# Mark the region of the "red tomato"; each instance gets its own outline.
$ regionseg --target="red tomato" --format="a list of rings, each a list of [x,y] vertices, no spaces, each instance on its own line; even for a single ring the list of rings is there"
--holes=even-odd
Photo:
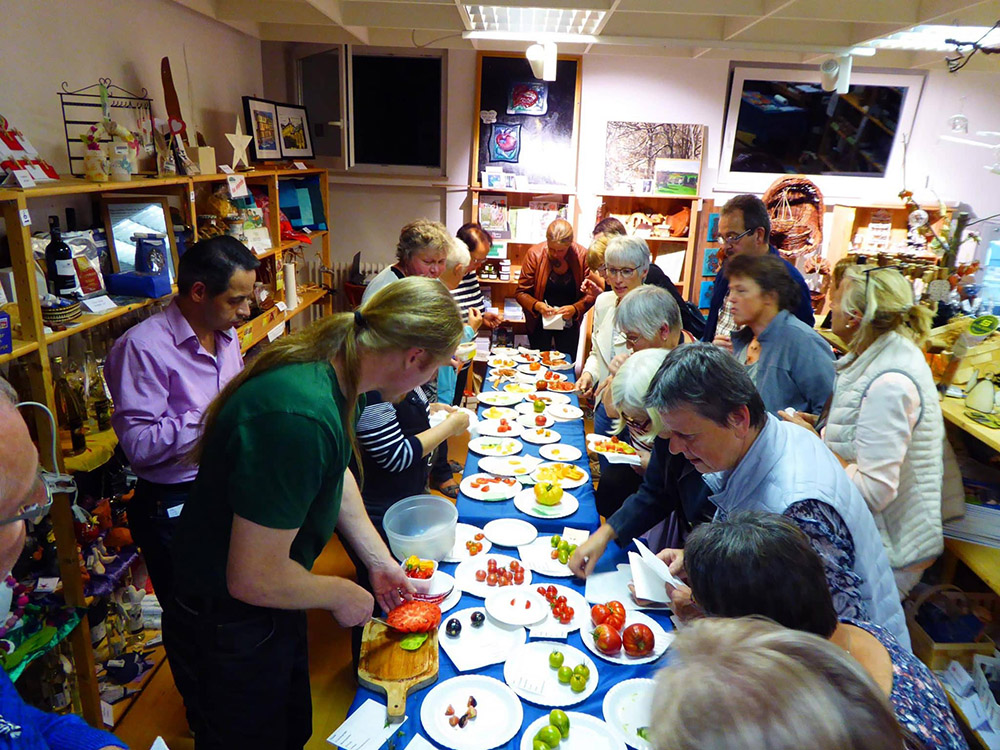
[[[479,570],[475,572],[475,577],[477,581],[482,582],[486,580],[487,576],[487,572],[483,570]]]
[[[602,653],[613,656],[620,652],[622,645],[622,640],[618,630],[610,626],[606,623],[597,626],[592,634],[596,646]]]
[[[547,595],[554,598],[558,595],[558,591],[555,586],[550,584],[547,588]]]
[[[514,573],[514,584],[520,585],[524,583],[525,579],[525,575],[523,569],[520,569]]]
[[[496,573],[490,572],[487,577],[487,584],[490,586],[496,586],[498,583],[498,578]]]
[[[489,485],[484,485],[480,488],[481,492],[485,493],[490,491],[490,489]]]
[[[551,559],[558,559],[559,553],[558,549],[553,549],[551,552]]]
[[[612,600],[607,603],[607,608],[612,612],[620,614],[625,618],[626,611],[622,603],[616,600]]]
[[[654,645],[654,634],[648,626],[640,623],[635,623],[626,628],[622,634],[622,638],[625,651],[629,656],[638,657],[645,656],[652,652]]]
[[[493,558],[489,558],[487,564],[487,568],[489,572],[495,572],[497,569],[497,561]]]
[[[513,571],[517,571],[520,566],[520,563],[516,560],[512,560],[509,565],[510,570]]]
[[[626,619],[624,616],[614,612],[610,612],[608,616],[604,621],[603,624],[607,625],[619,632],[624,628]]]
[[[567,598],[563,595],[561,595],[557,597],[556,602],[559,604],[565,605],[567,601]]]
[[[568,625],[572,621],[573,615],[571,609],[563,609],[558,617],[559,622],[564,625]]]
[[[475,541],[480,541],[484,539],[485,537],[486,536],[482,533],[477,533],[474,538]]]
[[[540,427],[544,427],[546,423],[546,417],[543,413],[535,417],[535,424]]]
[[[538,586],[536,590],[541,596],[545,597],[546,595],[546,588],[543,586]]]
[[[592,621],[595,626],[603,623],[607,618],[610,612],[606,606],[601,604],[595,604],[591,610]]]

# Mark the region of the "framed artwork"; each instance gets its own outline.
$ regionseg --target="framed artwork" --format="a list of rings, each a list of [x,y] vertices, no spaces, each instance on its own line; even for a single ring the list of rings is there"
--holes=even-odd
[[[707,278],[714,277],[718,274],[721,264],[720,252],[721,248],[706,247],[702,267],[702,277]]]
[[[708,224],[706,242],[718,242],[718,228],[720,213],[710,213],[708,220]]]
[[[710,308],[714,290],[715,280],[713,279],[701,281],[698,307],[701,309],[706,309]]]
[[[304,107],[288,104],[275,103],[275,107],[280,137],[279,136],[280,148],[282,157],[292,159],[308,159],[315,158],[311,139],[307,113]]]
[[[676,194],[696,194],[704,148],[705,126],[699,124],[608,121],[606,131],[605,170],[604,187],[606,191],[671,193]],[[646,190],[646,181],[650,181],[650,190]]]
[[[521,147],[521,124],[494,123],[491,127],[491,132],[489,144],[489,162],[495,162],[518,163]],[[501,187],[503,178],[501,174]]]
[[[278,138],[279,129],[276,105],[270,101],[244,96],[243,99],[246,129],[253,137],[249,150],[251,159],[257,161],[282,159],[282,155]]]
[[[546,114],[548,109],[548,85],[543,82],[533,81],[535,82],[519,82],[512,84],[509,92],[506,113],[510,115],[526,115],[541,116]]]
[[[110,259],[114,273],[137,271],[155,272],[165,268],[172,283],[175,279],[177,265],[179,261],[168,199],[164,197],[135,195],[131,196],[101,196],[100,205],[108,240]],[[163,254],[155,248],[149,257],[137,257],[137,243],[133,237],[137,234],[157,234],[163,236],[169,252]]]

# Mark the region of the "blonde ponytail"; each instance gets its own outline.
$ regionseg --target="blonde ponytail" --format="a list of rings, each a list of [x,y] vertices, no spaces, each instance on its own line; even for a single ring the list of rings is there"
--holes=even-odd
[[[344,407],[341,417],[356,457],[358,453],[354,431],[354,413],[358,402],[362,352],[404,351],[413,347],[424,349],[433,359],[442,359],[455,352],[464,331],[458,306],[445,286],[439,280],[420,277],[408,277],[392,283],[377,292],[355,312],[338,313],[322,319],[293,334],[281,338],[271,344],[221,391],[205,412],[203,434],[190,454],[193,461],[200,461],[207,441],[219,415],[230,397],[247,381],[277,367],[298,363],[340,360]]]
[[[860,354],[884,334],[894,331],[906,337],[922,348],[930,332],[933,313],[927,308],[914,302],[912,288],[908,280],[896,269],[888,268],[851,266],[844,273],[844,287],[841,303],[843,311],[848,315],[860,318],[858,330],[851,342],[850,351]]]

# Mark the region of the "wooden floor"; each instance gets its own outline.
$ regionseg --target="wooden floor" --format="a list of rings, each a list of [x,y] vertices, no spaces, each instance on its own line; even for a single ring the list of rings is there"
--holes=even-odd
[[[310,678],[313,702],[313,736],[306,746],[309,750],[332,747],[325,740],[344,720],[355,693],[357,685],[352,665],[349,629],[339,627],[329,612],[309,611]],[[114,734],[135,750],[147,750],[158,736],[162,736],[171,750],[193,750],[195,744],[189,733],[181,699],[174,685],[169,665],[165,663],[157,672],[121,722]],[[354,567],[335,535],[313,567],[316,574],[355,577]],[[450,440],[450,458],[464,465],[467,449],[467,438]]]

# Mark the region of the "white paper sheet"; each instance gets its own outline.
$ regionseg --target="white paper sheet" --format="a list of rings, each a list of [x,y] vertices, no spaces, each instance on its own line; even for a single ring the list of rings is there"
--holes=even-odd
[[[327,738],[327,742],[346,750],[377,750],[399,729],[399,724],[390,724],[386,727],[387,707],[369,698],[336,730]]]
[[[591,603],[605,603],[612,600],[619,600],[626,609],[640,609],[629,592],[628,585],[632,579],[630,566],[624,563],[617,566],[617,570],[591,574],[586,580],[585,595],[586,600]]]
[[[661,560],[646,547],[639,538],[634,540],[642,559],[649,567],[663,582],[675,587],[680,587],[686,584],[671,573],[667,564]]]
[[[664,583],[643,560],[639,554],[630,551],[628,554],[636,598],[649,601],[661,603],[670,602]]]
[[[543,315],[542,317],[543,329],[548,330],[563,330],[565,327],[565,319],[562,315],[556,314],[551,315]]]

